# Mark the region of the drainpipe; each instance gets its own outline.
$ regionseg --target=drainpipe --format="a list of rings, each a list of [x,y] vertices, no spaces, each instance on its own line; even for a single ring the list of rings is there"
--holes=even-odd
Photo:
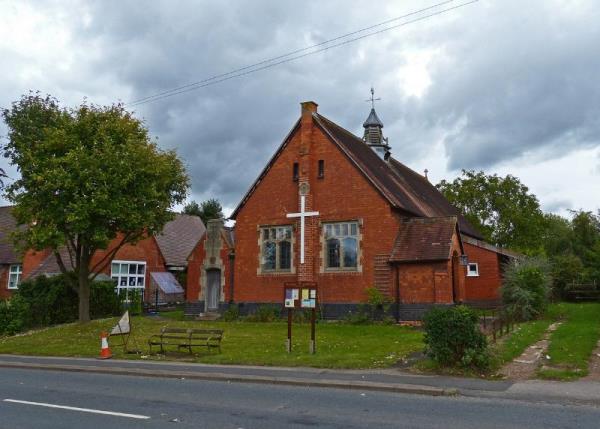
[[[400,322],[400,292],[399,271],[399,265],[396,265],[396,277],[395,300],[396,312],[395,310],[396,316],[396,322]]]
[[[230,295],[229,304],[233,304],[234,302],[234,268],[235,254],[232,250],[229,254],[229,258],[230,280]]]

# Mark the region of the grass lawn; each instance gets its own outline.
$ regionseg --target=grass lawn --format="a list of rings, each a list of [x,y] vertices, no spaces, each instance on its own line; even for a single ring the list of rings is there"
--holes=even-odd
[[[422,333],[416,329],[389,325],[351,325],[335,323],[319,323],[316,328],[317,342],[317,353],[313,355],[308,354],[310,329],[310,324],[293,324],[293,351],[289,354],[284,350],[287,333],[287,324],[283,322],[265,323],[235,322],[212,322],[180,321],[177,314],[161,321],[151,317],[132,317],[133,329],[139,345],[147,355],[147,337],[159,333],[161,326],[196,328],[213,328],[225,330],[221,355],[214,351],[210,353],[201,348],[197,349],[198,353],[192,356],[187,353],[168,353],[166,357],[149,355],[148,359],[190,359],[196,362],[222,364],[268,365],[287,366],[307,366],[329,368],[378,368],[391,366],[407,355],[423,348]],[[98,357],[100,345],[99,334],[102,330],[108,330],[117,323],[118,318],[93,321],[86,325],[72,324],[58,326],[17,336],[0,339],[0,353],[53,356]],[[113,354],[117,358],[139,359],[138,355],[124,355],[118,336],[109,340]]]
[[[543,368],[538,371],[538,375],[542,378],[567,380],[585,376],[588,372],[588,361],[600,337],[600,303],[584,303],[580,304],[566,303],[551,305],[548,313],[554,319],[564,319],[562,325],[550,336],[550,343],[548,351],[550,368]]]
[[[543,334],[551,323],[551,319],[542,319],[519,324],[514,331],[509,334],[504,341],[499,342],[495,350],[495,366],[499,367],[511,361],[521,355],[527,347],[542,339]]]

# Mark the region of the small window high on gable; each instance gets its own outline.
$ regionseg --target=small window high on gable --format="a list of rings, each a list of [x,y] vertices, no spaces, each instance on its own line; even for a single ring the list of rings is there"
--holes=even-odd
[[[294,162],[293,165],[293,179],[294,181],[298,181],[299,179],[299,166],[298,162]]]
[[[318,163],[318,178],[324,178],[324,174],[325,162],[324,160],[319,160]]]

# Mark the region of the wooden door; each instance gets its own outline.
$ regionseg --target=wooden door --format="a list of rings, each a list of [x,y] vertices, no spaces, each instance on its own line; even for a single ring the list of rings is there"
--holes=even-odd
[[[207,270],[207,281],[206,296],[205,307],[206,311],[214,311],[218,310],[219,306],[220,295],[221,287],[221,271],[217,269]]]

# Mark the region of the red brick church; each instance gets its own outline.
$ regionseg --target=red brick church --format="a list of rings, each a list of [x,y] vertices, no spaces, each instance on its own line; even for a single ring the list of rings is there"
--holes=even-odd
[[[383,125],[373,108],[363,125],[365,134],[361,139],[318,113],[316,102],[301,103],[301,116],[232,214],[236,229],[225,228],[220,221],[209,222],[207,233],[188,257],[187,297],[189,314],[222,310],[230,305],[237,305],[243,313],[253,311],[257,305],[268,303],[282,304],[285,283],[309,282],[317,284],[319,306],[324,318],[342,317],[367,300],[366,289],[374,286],[392,300],[395,317],[399,320],[417,320],[431,305],[448,305],[456,303],[492,304],[498,301],[502,264],[514,254],[483,242],[481,236],[424,176],[415,172],[391,156],[388,140],[382,136]]]

